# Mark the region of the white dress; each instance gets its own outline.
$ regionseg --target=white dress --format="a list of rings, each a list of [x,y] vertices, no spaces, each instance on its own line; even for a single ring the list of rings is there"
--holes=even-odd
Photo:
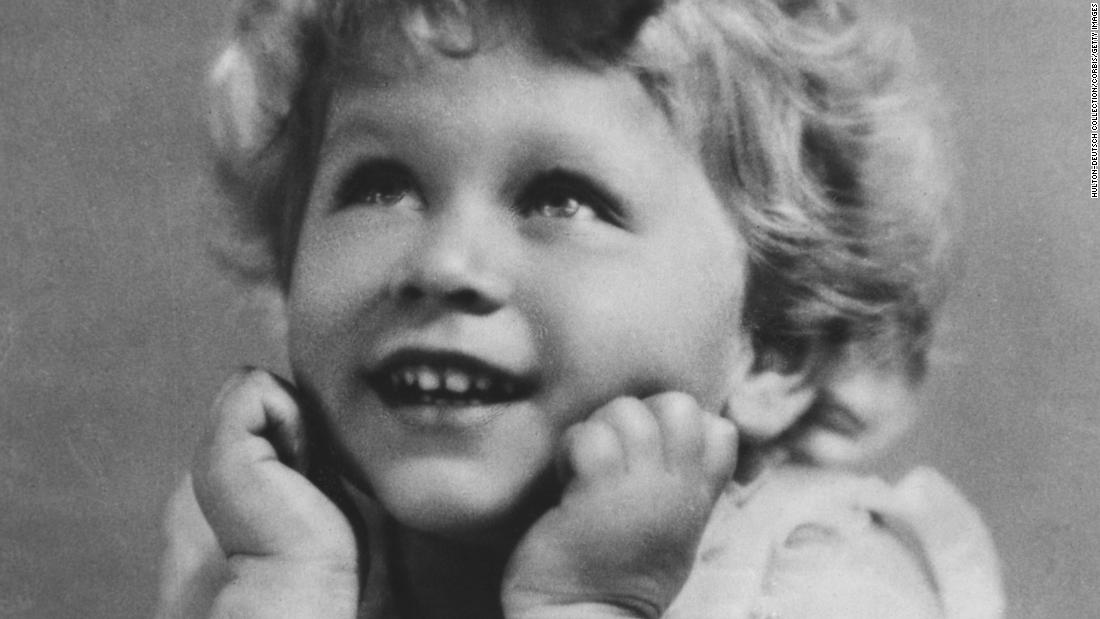
[[[1004,606],[998,563],[989,533],[973,506],[944,478],[931,469],[918,468],[893,487],[876,478],[803,466],[781,465],[765,471],[748,487],[731,486],[717,503],[698,549],[695,565],[685,585],[664,616],[671,619],[911,618],[981,619],[1002,617]],[[159,618],[204,617],[225,576],[224,559],[197,506],[188,478],[173,497],[166,516],[167,549],[162,565]],[[364,503],[370,540],[369,572],[358,616],[362,619],[398,618],[387,571],[381,514]]]

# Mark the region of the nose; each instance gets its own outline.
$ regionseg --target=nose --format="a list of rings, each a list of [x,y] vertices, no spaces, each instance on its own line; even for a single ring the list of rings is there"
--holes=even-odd
[[[490,314],[506,304],[512,290],[506,276],[505,238],[501,233],[502,224],[489,213],[482,213],[477,209],[450,208],[425,218],[422,237],[409,248],[405,266],[395,281],[395,297],[404,304],[426,304],[449,310],[478,315]]]

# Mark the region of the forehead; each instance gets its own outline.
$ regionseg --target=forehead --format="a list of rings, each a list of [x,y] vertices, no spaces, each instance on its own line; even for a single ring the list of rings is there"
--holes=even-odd
[[[432,141],[466,140],[486,146],[515,143],[516,148],[570,146],[579,151],[604,151],[627,162],[637,154],[660,152],[665,158],[692,157],[676,135],[664,114],[635,76],[621,68],[594,69],[551,59],[521,43],[508,41],[459,59],[436,55],[397,72],[367,70],[349,74],[334,87],[326,133],[326,149],[334,148],[365,134],[380,138],[419,136]]]
[[[390,159],[411,170],[422,188],[436,195],[449,191],[515,191],[532,177],[548,170],[564,170],[582,175],[606,189],[635,216],[638,230],[654,224],[667,212],[717,232],[736,227],[724,202],[718,199],[698,152],[684,141],[636,77],[625,69],[592,69],[545,58],[520,47],[499,46],[462,59],[441,58],[400,74],[381,76],[373,72],[337,85],[334,91],[320,155],[318,172],[319,186],[327,186],[367,159]]]

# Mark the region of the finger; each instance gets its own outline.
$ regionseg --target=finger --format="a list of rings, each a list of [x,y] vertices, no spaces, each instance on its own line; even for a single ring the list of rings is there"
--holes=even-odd
[[[591,419],[608,424],[618,437],[627,468],[660,466],[663,455],[659,427],[653,413],[646,404],[635,398],[622,397],[614,400],[594,413]]]
[[[660,429],[663,449],[666,465],[672,470],[699,462],[704,452],[704,417],[710,414],[701,410],[694,398],[687,394],[678,392],[667,392],[646,399],[645,402],[653,412]]]
[[[269,373],[258,369],[247,369],[230,379],[215,403],[216,418],[212,447],[217,451],[229,449],[240,457],[253,461],[275,458],[302,472],[306,464],[306,435],[299,408],[289,390],[290,386]],[[250,436],[261,440],[248,440]]]
[[[301,451],[301,436],[293,429],[294,408],[293,400],[271,375],[256,369],[246,369],[238,372],[227,381],[216,398],[207,432],[195,455],[193,467],[195,488],[200,499],[208,498],[203,507],[217,511],[220,498],[227,496],[242,496],[255,490],[255,481],[252,476],[253,466],[268,461],[279,462],[279,451],[286,452],[288,461]]]
[[[704,435],[705,451],[704,456],[705,466],[708,474],[726,481],[731,480],[736,466],[737,457],[738,437],[735,425],[727,419],[713,415],[707,415],[703,418],[704,424]]]
[[[596,479],[625,472],[626,468],[622,447],[618,435],[613,428],[601,420],[590,419],[570,427],[563,437],[563,451],[567,475],[571,473],[579,483],[586,484]]]

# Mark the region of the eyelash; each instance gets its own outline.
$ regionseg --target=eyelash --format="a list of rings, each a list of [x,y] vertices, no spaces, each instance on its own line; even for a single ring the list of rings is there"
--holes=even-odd
[[[528,182],[516,201],[516,210],[523,218],[572,219],[582,221],[599,220],[621,226],[621,212],[616,201],[610,198],[592,181],[579,174],[565,170],[555,169],[538,175]],[[412,175],[404,165],[394,161],[383,160],[363,163],[355,167],[340,183],[335,194],[335,204],[338,209],[357,206],[391,208],[410,198],[416,201],[412,206],[416,210],[424,210],[425,204]],[[565,207],[564,212],[559,214],[552,211],[556,207]],[[581,216],[585,208],[591,215]]]
[[[339,185],[335,195],[335,202],[338,208],[360,205],[370,207],[392,207],[409,198],[417,199],[417,210],[423,207],[419,192],[409,172],[400,164],[390,161],[376,161],[362,164],[354,168]]]
[[[525,217],[542,216],[553,219],[582,219],[577,216],[581,209],[586,207],[592,214],[582,220],[597,219],[610,223],[618,223],[620,213],[616,202],[610,198],[591,181],[578,174],[562,170],[554,170],[535,177],[521,194],[517,202],[520,213]],[[547,213],[547,207],[568,206],[568,212],[562,216]]]

